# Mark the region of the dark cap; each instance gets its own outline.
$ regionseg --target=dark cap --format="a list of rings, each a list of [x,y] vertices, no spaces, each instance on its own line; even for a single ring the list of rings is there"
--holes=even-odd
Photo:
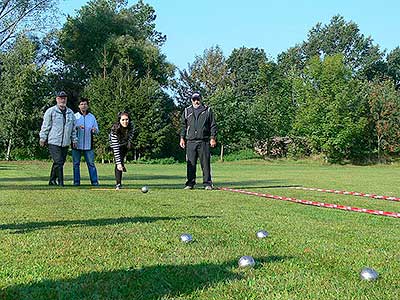
[[[57,97],[67,97],[67,93],[65,91],[61,91],[57,93]]]
[[[196,92],[192,94],[191,99],[193,100],[197,99],[201,99],[201,94],[198,92]]]

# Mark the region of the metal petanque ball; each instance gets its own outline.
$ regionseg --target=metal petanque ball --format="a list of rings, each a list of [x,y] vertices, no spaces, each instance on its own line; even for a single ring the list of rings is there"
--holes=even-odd
[[[255,261],[252,256],[243,256],[239,259],[238,263],[239,267],[243,268],[252,267],[255,265]]]
[[[188,234],[189,233],[185,233],[180,236],[181,241],[185,243],[189,243],[193,241],[192,235]]]
[[[360,273],[360,278],[363,280],[372,281],[377,280],[379,275],[378,274],[374,269],[370,268],[363,268]]]
[[[146,186],[143,186],[141,189],[141,190],[143,193],[147,193],[149,190],[150,189]]]
[[[267,231],[262,230],[258,230],[260,231],[257,231],[256,235],[258,239],[259,238],[260,239],[268,237],[268,235],[269,235]]]

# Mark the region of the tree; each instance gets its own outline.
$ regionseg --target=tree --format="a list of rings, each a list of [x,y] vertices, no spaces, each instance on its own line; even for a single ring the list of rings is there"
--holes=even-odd
[[[138,78],[136,73],[128,68],[121,66],[116,66],[112,71],[105,79],[101,75],[93,77],[85,89],[84,94],[92,100],[91,108],[94,114],[101,117],[98,118],[100,132],[97,137],[96,150],[98,155],[103,161],[110,159],[108,148],[108,134],[113,123],[117,121],[116,117],[119,111],[129,111],[135,126],[134,159],[143,158],[153,158],[171,156],[171,142],[178,140],[172,127],[171,114],[174,109],[174,105],[172,99],[162,91],[158,83],[149,77],[145,78]]]
[[[12,151],[18,151],[23,158],[34,158],[38,153],[38,136],[42,115],[43,108],[49,99],[49,89],[44,67],[40,68],[35,64],[38,46],[25,36],[21,36],[17,38],[8,52],[0,55],[0,59],[4,62],[2,75],[0,79],[0,135],[6,149],[5,158],[8,160],[15,156]]]
[[[400,87],[400,47],[397,47],[394,49],[388,54],[386,59],[388,68],[388,75],[392,78],[395,85],[398,90]]]
[[[75,72],[80,76],[83,83],[88,80],[91,76],[103,73],[104,69],[111,70],[114,65],[119,64],[114,59],[114,55],[119,55],[113,51],[119,52],[122,47],[114,48],[126,40],[131,46],[124,49],[141,47],[148,48],[151,43],[155,47],[161,46],[165,40],[165,36],[155,30],[155,25],[154,21],[156,18],[155,11],[151,6],[140,1],[131,7],[127,7],[127,1],[117,0],[91,0],[88,4],[82,7],[78,12],[76,17],[68,17],[66,23],[60,31],[57,47],[55,54],[71,72]],[[132,61],[142,57],[131,57]],[[139,69],[138,72],[146,72],[146,68],[143,70]],[[130,54],[128,50],[126,54]]]
[[[248,113],[248,106],[246,103],[239,101],[233,88],[228,86],[224,89],[219,89],[210,97],[207,100],[213,109],[218,127],[218,139],[220,150],[220,157],[222,161],[224,153],[228,150],[237,150],[243,148],[248,148],[251,142],[250,134],[247,129],[250,127]]]
[[[400,95],[392,81],[387,80],[383,81],[377,81],[368,83],[367,88],[367,95],[370,111],[370,120],[372,125],[378,159],[380,162],[382,159],[382,154],[398,153],[400,150]]]
[[[251,108],[251,115],[253,119],[252,123],[254,127],[253,130],[253,134],[255,141],[265,141],[275,136],[283,137],[288,135],[292,127],[292,124],[295,112],[295,103],[292,94],[292,78],[289,76],[285,76],[277,64],[273,62],[269,62],[260,66],[260,72],[258,78],[258,93],[254,104]]]
[[[243,47],[238,49],[234,49],[227,60],[227,65],[228,63],[230,73],[232,74],[233,86],[235,90],[236,97],[240,97],[241,101],[249,102],[253,101],[258,92],[258,87],[257,83],[260,67],[266,63],[267,63],[267,59],[264,50],[256,48],[247,48]]]
[[[380,50],[378,45],[374,45],[371,37],[365,37],[360,31],[357,24],[351,21],[347,23],[342,16],[336,15],[331,19],[329,24],[325,25],[318,23],[309,31],[307,40],[300,44],[279,55],[278,60],[280,64],[284,65],[288,68],[294,67],[301,69],[305,66],[307,61],[316,56],[323,58],[326,56],[331,56],[337,54],[343,54],[345,65],[350,68],[353,74],[361,78],[365,78],[369,80],[384,75],[386,68],[385,62],[383,60],[383,54]]]
[[[205,49],[202,56],[196,56],[194,61],[192,64],[188,64],[188,70],[185,69],[179,72],[179,78],[174,81],[173,87],[176,94],[176,100],[179,106],[183,107],[189,104],[191,94],[195,91],[199,91],[205,99],[212,96],[218,89],[223,89],[231,83],[231,78],[226,60],[220,47],[218,45],[207,49]]]
[[[17,37],[18,33],[22,33],[26,34],[35,30],[44,29],[50,21],[51,17],[55,11],[55,6],[58,2],[58,0],[0,0],[0,48],[4,47],[8,42],[12,42]]]
[[[351,70],[344,63],[344,56],[339,55],[327,56],[322,60],[318,57],[311,59],[305,69],[304,78],[296,79],[295,92],[297,98],[298,108],[293,128],[292,135],[305,137],[310,141],[314,153],[323,153],[330,162],[340,162],[346,159],[359,159],[364,153],[365,147],[359,148],[359,145],[367,145],[367,134],[368,124],[366,111],[367,107],[359,95],[359,82],[351,77]]]

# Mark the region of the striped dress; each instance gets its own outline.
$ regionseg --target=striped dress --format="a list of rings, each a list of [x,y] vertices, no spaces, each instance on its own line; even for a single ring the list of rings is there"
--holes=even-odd
[[[126,146],[132,141],[134,135],[134,131],[132,127],[127,133],[126,135],[122,135],[119,137],[117,133],[113,130],[111,130],[111,132],[109,136],[110,146],[113,152],[116,165],[117,164],[123,164],[123,158],[121,154],[121,147]]]

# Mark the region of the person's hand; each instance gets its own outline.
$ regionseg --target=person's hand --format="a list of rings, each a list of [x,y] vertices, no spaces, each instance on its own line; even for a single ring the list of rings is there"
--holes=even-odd
[[[91,130],[92,133],[95,133],[96,132],[96,128],[94,126]]]
[[[117,164],[117,170],[122,171],[124,170],[122,169],[124,169],[122,164]]]
[[[73,142],[72,145],[73,149],[76,149],[77,147],[77,142]]]
[[[42,140],[40,140],[39,143],[41,147],[44,147],[46,143],[46,141]]]
[[[182,137],[180,140],[180,143],[179,144],[182,149],[186,148],[185,147],[185,141]]]
[[[210,145],[213,149],[216,145],[217,144],[215,139],[213,138],[211,138],[210,141]]]

